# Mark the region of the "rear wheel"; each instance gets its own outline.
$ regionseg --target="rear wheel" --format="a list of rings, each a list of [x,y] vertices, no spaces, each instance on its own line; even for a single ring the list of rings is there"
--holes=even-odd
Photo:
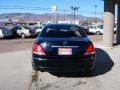
[[[97,35],[101,35],[101,32],[99,31],[96,32]]]
[[[23,32],[21,35],[21,39],[22,37],[24,39],[26,36]]]
[[[32,62],[32,66],[33,70],[38,71],[44,72],[45,71],[37,67],[33,61]]]
[[[89,68],[85,69],[85,74],[88,76],[90,76],[94,74],[94,69],[92,68]]]
[[[33,70],[38,71],[39,71],[39,68],[35,65],[33,61],[32,62],[32,66]]]

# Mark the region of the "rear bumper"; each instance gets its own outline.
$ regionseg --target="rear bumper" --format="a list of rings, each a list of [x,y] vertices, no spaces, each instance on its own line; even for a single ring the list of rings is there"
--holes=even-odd
[[[33,62],[36,67],[42,70],[47,71],[73,71],[71,72],[76,71],[78,71],[82,69],[94,68],[95,64],[95,59],[78,59],[80,60],[76,59],[78,60],[72,59],[59,59],[61,58],[55,59],[48,59],[38,58],[40,59],[36,58],[33,58]]]

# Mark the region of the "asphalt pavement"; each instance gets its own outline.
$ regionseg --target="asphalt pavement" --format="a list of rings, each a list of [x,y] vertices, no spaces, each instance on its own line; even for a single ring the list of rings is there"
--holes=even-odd
[[[2,53],[0,55],[0,90],[89,90],[120,90],[120,69],[119,71],[120,65],[120,54],[119,56],[120,50],[120,46],[118,46],[111,49],[101,49],[96,47],[96,53],[97,57],[96,66],[93,75],[89,76],[85,75],[83,72],[79,73],[57,73],[39,72],[33,72],[31,66],[31,50],[18,51],[14,52]]]
[[[93,41],[96,47],[96,56],[97,56],[96,60],[96,64],[94,72],[92,75],[87,75],[83,72],[77,73],[59,73],[39,72],[35,72],[32,70],[31,61],[31,48],[34,41],[34,39],[24,40],[23,40],[19,39],[21,40],[13,40],[6,42],[8,41],[0,41],[0,45],[7,46],[9,46],[6,48],[8,49],[0,49],[4,51],[0,51],[0,90],[120,90],[120,69],[120,54],[119,56],[120,50],[120,46],[116,46],[110,49],[100,48],[102,47],[97,47],[99,43],[99,45],[101,46],[102,45],[101,42],[99,42],[99,38],[95,43],[93,39]],[[9,49],[8,47],[12,47],[12,49]],[[9,42],[9,45],[6,44]],[[15,44],[19,42],[19,44]],[[27,41],[27,45],[26,43]]]
[[[30,50],[25,51],[27,50],[24,51],[12,52],[0,54],[0,90],[28,90],[30,79],[31,81],[31,70],[32,72],[31,63],[31,54]]]

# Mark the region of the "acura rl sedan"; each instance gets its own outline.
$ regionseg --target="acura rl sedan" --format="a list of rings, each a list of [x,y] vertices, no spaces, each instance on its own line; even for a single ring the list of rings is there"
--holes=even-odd
[[[83,29],[79,26],[71,24],[49,24],[44,27],[42,31],[38,36],[34,43],[32,50],[32,66],[34,70],[38,71],[46,71],[50,72],[54,71],[61,72],[67,71],[72,72],[77,71],[77,72],[84,69],[86,71],[92,71],[95,65],[95,49],[92,43],[86,35],[86,34]]]

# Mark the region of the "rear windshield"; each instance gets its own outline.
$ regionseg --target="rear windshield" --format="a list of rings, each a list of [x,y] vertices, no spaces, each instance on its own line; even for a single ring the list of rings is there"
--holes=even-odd
[[[96,27],[99,27],[97,28],[103,29],[103,25],[100,25]]]
[[[40,36],[44,37],[48,37],[55,38],[53,37],[58,38],[72,37],[83,37],[84,36],[82,31],[81,31],[79,27],[75,26],[46,26],[43,30]]]
[[[24,26],[25,29],[31,29],[31,28]]]

